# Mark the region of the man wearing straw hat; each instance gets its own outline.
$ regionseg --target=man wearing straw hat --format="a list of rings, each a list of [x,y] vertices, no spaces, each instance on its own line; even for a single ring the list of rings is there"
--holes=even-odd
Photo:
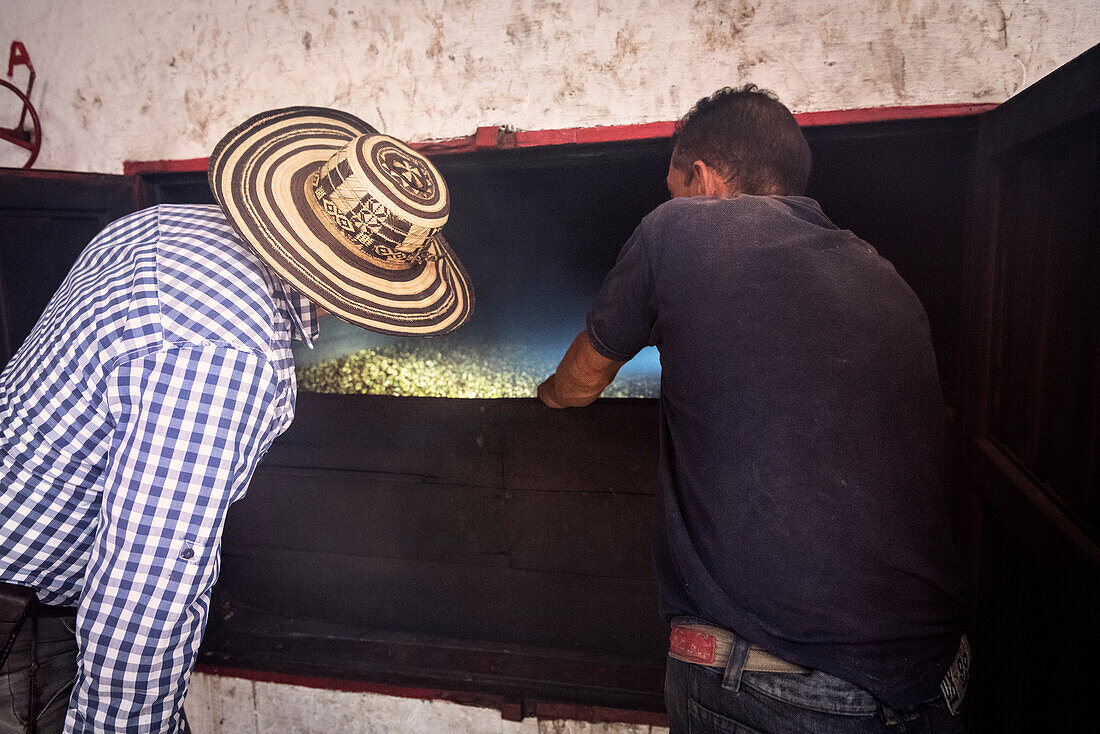
[[[649,214],[626,243],[588,314],[587,325],[538,394],[551,407],[583,406],[597,397],[623,363],[648,344],[661,350],[661,454],[654,551],[662,612],[671,625],[665,703],[672,732],[957,732],[966,729],[960,714],[970,653],[962,635],[967,607],[949,535],[940,467],[942,401],[927,319],[920,302],[891,266],[866,243],[829,222],[816,202],[801,195],[809,177],[811,152],[793,116],[777,99],[750,86],[703,98],[678,126],[666,183],[673,198]]]
[[[447,186],[428,160],[350,114],[300,106],[257,115],[226,135],[210,158],[209,181],[220,206],[159,206],[115,221],[88,245],[27,339],[0,376],[0,624],[0,652],[10,652],[0,668],[0,732],[177,732],[185,728],[182,706],[218,570],[221,533],[228,506],[241,497],[260,458],[293,418],[296,391],[291,341],[313,345],[318,307],[363,328],[389,334],[428,336],[452,331],[468,319],[474,302],[466,273],[440,233],[450,211]]]

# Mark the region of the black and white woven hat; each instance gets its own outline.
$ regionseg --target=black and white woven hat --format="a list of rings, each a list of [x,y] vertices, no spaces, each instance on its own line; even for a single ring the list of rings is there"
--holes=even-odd
[[[382,134],[352,115],[326,108],[292,107],[257,114],[227,134],[211,154],[208,175],[211,189],[230,222],[256,254],[305,296],[334,314],[355,325],[385,334],[426,336],[450,332],[469,319],[475,301],[466,271],[440,233],[449,215],[449,194],[444,180],[429,161],[397,139]]]

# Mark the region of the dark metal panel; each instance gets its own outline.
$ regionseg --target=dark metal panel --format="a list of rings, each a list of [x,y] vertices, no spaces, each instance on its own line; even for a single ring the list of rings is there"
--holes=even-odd
[[[0,169],[0,369],[4,365],[30,332],[51,297],[86,244],[109,222],[140,207],[137,177]]]
[[[975,586],[974,677],[975,731],[1085,731],[1096,722],[1087,698],[1096,678],[1089,674],[1100,647],[1095,619],[1100,612],[1100,524],[1097,465],[1100,460],[1100,311],[1098,235],[1100,231],[1100,84],[1100,53],[1096,47],[987,115],[979,134],[967,232],[964,323],[958,349],[963,366],[963,434],[968,442],[962,486],[977,490],[971,504],[970,541]],[[1036,630],[1045,631],[1037,645]]]

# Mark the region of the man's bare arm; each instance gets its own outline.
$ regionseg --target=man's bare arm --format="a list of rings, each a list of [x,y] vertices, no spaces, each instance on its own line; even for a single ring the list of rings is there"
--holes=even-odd
[[[611,360],[598,353],[592,346],[586,332],[581,332],[573,341],[554,374],[538,387],[538,397],[548,406],[554,408],[581,407],[592,403],[612,381],[625,362]]]

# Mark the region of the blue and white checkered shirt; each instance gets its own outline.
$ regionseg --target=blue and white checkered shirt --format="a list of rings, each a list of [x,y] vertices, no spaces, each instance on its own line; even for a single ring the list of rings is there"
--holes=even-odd
[[[317,327],[313,306],[287,286],[246,248],[216,206],[161,206],[136,213],[111,224],[87,246],[22,347],[0,375],[0,580],[35,588],[44,604],[77,606],[78,671],[65,732],[175,732],[180,729],[182,704],[207,616],[211,588],[218,575],[221,534],[228,506],[243,496],[252,473],[269,445],[292,422],[296,391],[290,342],[296,337],[311,345]]]

